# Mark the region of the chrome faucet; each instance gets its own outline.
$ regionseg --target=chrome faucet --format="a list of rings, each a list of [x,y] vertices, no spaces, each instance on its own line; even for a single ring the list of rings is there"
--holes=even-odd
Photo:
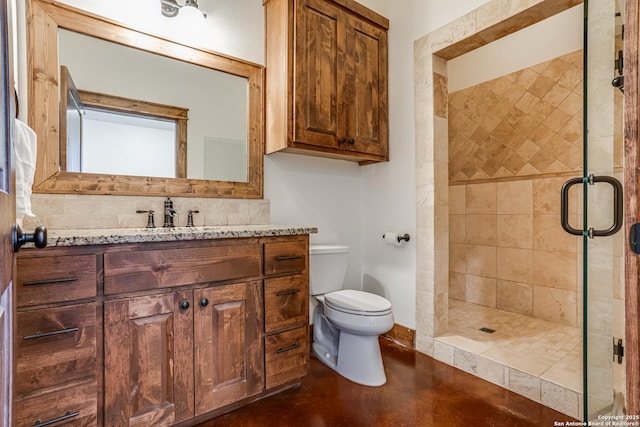
[[[175,227],[174,220],[175,214],[176,216],[176,212],[173,208],[173,201],[168,197],[166,201],[164,203],[164,223],[163,227]]]

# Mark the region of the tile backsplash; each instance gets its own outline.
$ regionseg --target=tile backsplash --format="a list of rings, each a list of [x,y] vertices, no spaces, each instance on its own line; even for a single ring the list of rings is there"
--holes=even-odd
[[[32,210],[36,217],[23,217],[23,228],[28,231],[39,225],[43,225],[50,229],[60,230],[73,229],[128,228],[145,227],[147,223],[147,214],[137,214],[135,210],[153,210],[155,214],[155,223],[158,228],[163,226],[163,212],[165,197],[70,195],[48,194],[32,194]],[[185,226],[187,221],[187,210],[200,211],[194,214],[194,226],[268,224],[270,220],[270,205],[268,200],[260,199],[235,199],[170,197],[177,213],[174,221],[176,226]]]

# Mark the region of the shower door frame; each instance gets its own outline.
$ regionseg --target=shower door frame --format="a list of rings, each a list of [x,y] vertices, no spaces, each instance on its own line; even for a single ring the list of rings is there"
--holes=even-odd
[[[640,119],[639,58],[640,8],[637,0],[626,0],[624,58],[625,93],[624,98],[624,186],[626,195],[625,212],[625,225],[626,237],[631,224],[640,222],[640,211],[637,205],[640,198],[640,188],[637,171],[640,166],[640,147],[639,143]],[[625,236],[625,319],[626,394],[627,414],[640,415],[640,344],[639,334],[640,320],[640,293],[638,289],[640,282],[638,275],[640,268],[640,257],[631,251],[628,240]]]

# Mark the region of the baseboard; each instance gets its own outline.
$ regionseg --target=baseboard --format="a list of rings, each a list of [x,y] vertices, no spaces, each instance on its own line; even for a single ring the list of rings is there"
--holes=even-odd
[[[398,324],[394,324],[393,328],[387,333],[382,335],[382,339],[383,338],[387,339],[409,348],[415,349],[415,330]]]
[[[393,328],[387,333],[380,337],[394,342],[409,348],[415,349],[415,330],[407,327],[396,324],[394,324]],[[313,342],[313,325],[309,325],[309,330],[310,342]]]

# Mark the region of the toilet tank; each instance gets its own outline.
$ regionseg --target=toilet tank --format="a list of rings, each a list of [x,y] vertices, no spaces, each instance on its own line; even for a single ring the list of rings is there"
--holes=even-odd
[[[348,263],[348,259],[349,247],[345,245],[333,244],[325,244],[321,245],[310,245],[309,269],[310,287],[310,291],[311,295],[320,295],[335,291],[342,289]]]

